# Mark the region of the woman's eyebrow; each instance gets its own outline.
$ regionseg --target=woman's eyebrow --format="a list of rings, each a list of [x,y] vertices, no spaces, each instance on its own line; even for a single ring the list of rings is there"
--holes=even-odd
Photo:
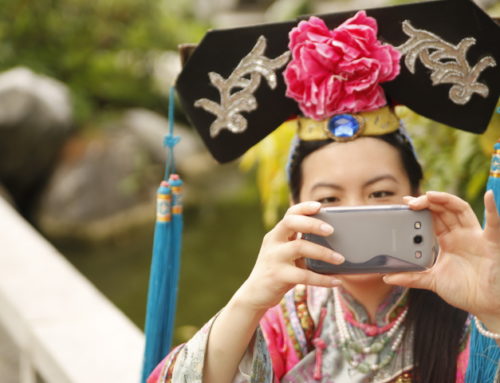
[[[314,191],[315,189],[325,187],[323,188],[328,188],[340,190],[344,190],[345,189],[341,186],[337,184],[328,182],[318,182],[312,186],[311,191]]]
[[[385,179],[390,180],[397,183],[398,182],[396,178],[392,175],[388,174],[384,174],[372,178],[367,181],[363,184],[363,188],[367,187],[373,184]],[[319,182],[317,183],[316,183],[312,186],[311,191],[314,191],[315,189],[322,188],[327,188],[339,190],[344,190],[344,189],[341,185],[329,182]]]
[[[390,180],[396,183],[398,182],[396,178],[392,175],[388,174],[385,174],[381,175],[374,177],[363,184],[363,188],[365,188],[369,186],[382,180]]]

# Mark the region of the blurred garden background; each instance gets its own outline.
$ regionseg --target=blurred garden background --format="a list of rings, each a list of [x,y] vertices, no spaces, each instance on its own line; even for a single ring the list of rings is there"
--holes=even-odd
[[[207,29],[291,19],[300,14],[332,12],[400,3],[410,1],[310,0],[2,0],[0,19],[0,194],[9,201],[84,274],[139,326],[143,327],[155,214],[155,191],[162,177],[165,155],[162,140],[167,128],[168,91],[180,69],[177,44],[199,42]],[[178,169],[185,181],[185,227],[175,342],[183,341],[220,309],[250,271],[265,231],[280,217],[288,202],[284,169],[290,132],[278,132],[238,162],[220,166],[210,157],[176,105],[176,132],[182,139],[176,154]],[[426,172],[425,188],[450,191],[467,199],[482,218],[482,196],[487,178],[492,145],[500,135],[500,114],[495,115],[486,134],[480,137],[440,126],[400,107],[400,112],[415,143]],[[477,0],[478,4],[493,16],[500,16],[500,0]]]

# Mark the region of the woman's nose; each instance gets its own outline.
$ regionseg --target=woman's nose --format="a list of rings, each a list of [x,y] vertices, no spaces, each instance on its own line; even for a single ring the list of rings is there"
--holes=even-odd
[[[367,205],[368,203],[365,199],[360,196],[350,196],[344,199],[343,207],[344,206],[358,206]]]

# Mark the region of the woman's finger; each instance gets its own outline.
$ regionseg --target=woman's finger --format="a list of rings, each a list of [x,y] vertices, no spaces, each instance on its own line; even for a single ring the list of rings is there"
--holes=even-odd
[[[344,257],[340,254],[326,247],[303,239],[299,239],[285,243],[279,246],[279,250],[277,252],[278,256],[290,258],[294,261],[303,258],[309,258],[326,262],[333,264],[339,264],[344,262]]]
[[[304,215],[292,214],[286,214],[280,222],[275,227],[274,232],[277,236],[278,240],[282,240],[284,241],[288,240],[297,233],[307,233],[325,236],[332,234],[334,230],[332,226],[319,219]]]
[[[302,284],[314,286],[325,287],[334,287],[339,286],[343,283],[334,276],[328,275],[319,274],[306,269],[294,268],[289,270],[291,281],[296,284]]]
[[[406,272],[400,273],[388,274],[383,277],[384,282],[388,284],[395,285],[412,288],[426,289],[428,290],[435,291],[435,281],[434,276],[431,270],[420,272]]]
[[[485,228],[484,232],[487,239],[496,240],[497,242],[500,238],[500,218],[495,202],[494,193],[490,190],[485,193],[484,199],[486,219],[485,220]]]
[[[447,227],[443,220],[438,214],[432,214],[432,220],[435,236],[439,237],[450,230],[448,226]]]
[[[474,212],[469,203],[458,197],[454,195],[447,193],[443,192],[429,191],[426,195],[432,206],[444,206],[446,209],[448,211],[455,214],[459,221],[462,227],[478,227],[478,221],[476,216]]]
[[[447,230],[451,230],[461,225],[458,218],[455,213],[447,209],[446,206],[438,203],[432,203],[429,199],[427,195],[422,195],[408,202],[409,208],[416,210],[429,209],[434,216],[439,215],[442,223],[446,226]]]
[[[286,211],[285,216],[290,214],[309,215],[315,214],[320,211],[321,205],[322,204],[316,201],[306,201],[294,205],[288,208],[287,213]]]
[[[432,212],[433,216],[439,215],[441,221],[446,227],[449,232],[459,227],[466,228],[477,228],[479,224],[473,211],[469,204],[457,197],[447,193],[437,192],[427,192],[426,194],[408,201],[408,205],[415,210],[429,209]],[[444,228],[440,228],[439,231],[444,232]]]
[[[406,203],[414,210],[420,210],[428,208],[429,203],[425,195],[417,197],[411,196],[404,196],[403,198]],[[433,225],[435,235],[438,236],[448,231],[449,231],[449,227],[445,225],[445,224],[441,217],[435,212],[434,212],[431,217]],[[418,199],[416,198],[421,198],[417,201],[414,201]]]

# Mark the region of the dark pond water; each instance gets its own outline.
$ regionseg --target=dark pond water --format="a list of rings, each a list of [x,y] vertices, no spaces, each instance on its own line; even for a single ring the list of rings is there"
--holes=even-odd
[[[264,230],[261,221],[261,210],[256,195],[243,201],[223,201],[202,203],[185,208],[184,220],[185,224],[176,326],[175,343],[185,340],[223,306],[250,272],[259,249]],[[136,229],[117,238],[99,244],[56,242],[56,247],[113,302],[142,329],[144,324],[145,310],[154,225],[154,221],[147,225]]]

